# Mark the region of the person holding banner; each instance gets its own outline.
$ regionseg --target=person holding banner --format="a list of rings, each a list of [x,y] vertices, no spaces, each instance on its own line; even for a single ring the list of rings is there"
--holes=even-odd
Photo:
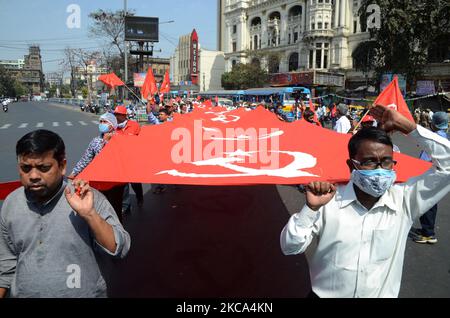
[[[128,119],[127,114],[127,110],[125,106],[121,105],[116,107],[114,113],[118,123],[117,130],[117,134],[126,135],[131,135],[135,136],[139,135],[141,128],[138,122]],[[122,207],[122,213],[126,213],[131,211],[131,200],[130,195],[129,184],[126,184],[124,189]],[[143,192],[143,187],[141,183],[131,183],[131,186],[136,195],[137,203],[138,207],[142,207],[144,199]]]
[[[398,297],[401,281],[405,249],[409,231],[414,222],[450,192],[450,141],[433,133],[410,120],[396,110],[381,106],[375,106],[370,112],[379,124],[379,128],[371,128],[363,129],[352,137],[349,143],[349,157],[347,164],[351,173],[351,181],[345,185],[337,185],[326,182],[312,182],[306,188],[306,204],[300,212],[292,216],[282,231],[280,238],[281,249],[285,255],[291,255],[304,253],[313,240],[317,239],[318,244],[309,261],[312,290],[309,297],[335,298],[368,297]],[[425,173],[402,184],[395,184],[396,174],[392,140],[386,132],[397,131],[407,135],[430,155],[434,165]]]
[[[92,139],[82,158],[77,163],[73,169],[69,178],[76,178],[92,161],[101,151],[110,140],[116,132],[118,126],[116,117],[110,113],[104,113],[99,120],[99,131],[100,135]],[[122,222],[122,205],[123,193],[125,185],[118,185],[106,191],[101,191],[107,198],[113,207],[120,221]]]
[[[98,263],[96,256],[103,254],[118,258],[125,258],[130,248],[130,237],[120,223],[115,212],[105,197],[82,180],[69,181],[64,177],[67,163],[64,143],[60,136],[48,130],[39,130],[28,133],[16,143],[16,152],[19,174],[22,186],[10,194],[5,200],[0,213],[0,298],[8,296],[14,298],[82,298],[107,297],[107,287]]]

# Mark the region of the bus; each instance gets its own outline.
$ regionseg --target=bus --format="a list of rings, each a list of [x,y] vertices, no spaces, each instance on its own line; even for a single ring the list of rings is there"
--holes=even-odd
[[[266,88],[256,88],[245,90],[245,100],[251,102],[260,102],[264,100],[266,102],[281,103],[283,106],[283,108],[292,108],[295,104],[296,101],[308,101],[311,97],[311,92],[308,88],[302,87],[268,87]]]
[[[212,91],[201,92],[193,94],[194,97],[199,96],[205,98],[214,100],[215,98],[216,97],[221,98],[228,99],[233,101],[233,103],[238,103],[242,101],[244,96],[244,90],[210,90]]]

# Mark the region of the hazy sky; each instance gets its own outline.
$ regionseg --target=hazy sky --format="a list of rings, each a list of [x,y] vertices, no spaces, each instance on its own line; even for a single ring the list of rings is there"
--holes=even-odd
[[[91,23],[88,14],[96,9],[115,10],[123,9],[124,0],[0,0],[0,59],[19,59],[28,53],[28,44],[40,44],[43,62],[44,74],[59,70],[64,48],[68,46],[94,50],[102,45],[102,41],[89,36],[88,28]],[[200,44],[207,49],[216,49],[217,35],[217,0],[128,0],[128,9],[135,9],[136,16],[146,16],[159,17],[160,22],[174,20],[174,23],[160,24],[160,42],[155,45],[155,50],[161,49],[161,52],[155,52],[153,56],[162,57],[168,57],[172,55],[177,44],[179,36],[190,33],[195,27],[199,35]],[[81,11],[81,23],[80,28],[68,28],[66,23],[70,13],[66,10],[71,3],[79,6]]]

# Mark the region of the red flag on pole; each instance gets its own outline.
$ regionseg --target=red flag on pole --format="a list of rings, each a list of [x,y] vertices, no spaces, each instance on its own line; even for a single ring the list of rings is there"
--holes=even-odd
[[[320,126],[323,126],[320,123],[319,119],[318,119],[316,111],[315,106],[313,103],[311,97],[309,100],[309,105],[310,109],[314,114],[314,122]]]
[[[149,100],[149,96],[153,97],[158,91],[155,79],[153,73],[152,69],[153,68],[149,67],[144,83],[141,89],[141,93],[143,98],[147,100]]]
[[[397,110],[399,112],[412,122],[414,122],[413,116],[411,114],[400,90],[398,82],[398,77],[394,75],[394,79],[385,89],[378,97],[374,103],[376,105],[380,105]]]
[[[110,88],[112,88],[112,89],[118,86],[125,86],[125,83],[113,73],[109,73],[111,74],[106,74],[99,76],[98,80],[102,82]]]
[[[161,85],[160,89],[160,93],[170,93],[170,81],[169,72],[167,69],[166,71],[163,82]]]

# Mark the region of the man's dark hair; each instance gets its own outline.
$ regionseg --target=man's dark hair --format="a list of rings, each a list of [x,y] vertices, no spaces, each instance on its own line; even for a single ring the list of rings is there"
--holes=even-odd
[[[164,109],[160,109],[159,112],[159,113],[163,113],[167,115],[168,116],[172,115],[171,114],[170,110],[166,108],[162,108]]]
[[[33,154],[37,154],[41,155],[49,151],[53,151],[53,157],[57,160],[58,164],[62,163],[66,156],[65,151],[65,145],[61,137],[55,133],[51,131],[45,130],[36,130],[25,135],[17,142],[16,147],[16,157],[23,156]]]
[[[308,109],[304,111],[303,117],[304,119],[308,119],[309,117],[314,116],[314,112],[312,110]]]
[[[393,144],[391,139],[389,135],[384,131],[375,127],[370,127],[368,128],[363,128],[351,138],[348,146],[349,154],[350,158],[355,158],[356,155],[361,143],[367,140],[387,145],[393,148]]]

